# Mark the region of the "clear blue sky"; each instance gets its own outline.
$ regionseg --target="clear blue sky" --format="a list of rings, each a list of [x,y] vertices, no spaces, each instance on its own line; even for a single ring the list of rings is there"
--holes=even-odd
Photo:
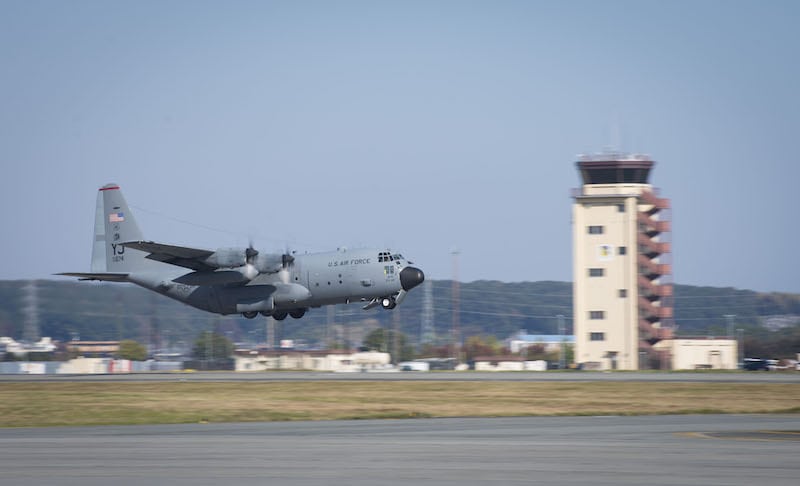
[[[452,278],[451,248],[460,249],[460,280],[571,281],[571,189],[580,183],[574,164],[577,154],[596,152],[610,146],[651,155],[657,162],[652,181],[672,203],[675,282],[800,293],[797,256],[800,113],[800,2],[788,1],[395,1],[134,1],[4,1],[0,2],[0,176],[1,279],[46,278],[58,271],[88,271],[96,189],[109,181],[120,183],[148,239],[208,248],[247,244],[250,237],[261,250],[319,251],[339,247],[388,246],[403,252],[435,279]]]

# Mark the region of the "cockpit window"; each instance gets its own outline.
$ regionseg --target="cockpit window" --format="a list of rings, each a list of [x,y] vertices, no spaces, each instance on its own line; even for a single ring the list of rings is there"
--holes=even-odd
[[[404,259],[402,255],[398,253],[396,254],[392,254],[389,252],[379,252],[378,257],[378,262],[384,262],[399,261]]]

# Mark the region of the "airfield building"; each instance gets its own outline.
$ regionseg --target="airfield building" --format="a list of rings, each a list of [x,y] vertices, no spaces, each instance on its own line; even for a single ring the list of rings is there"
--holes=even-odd
[[[612,152],[589,156],[580,156],[577,165],[583,185],[573,191],[573,306],[576,362],[588,369],[604,369],[636,370],[668,366],[666,351],[654,349],[653,344],[672,336],[673,301],[672,296],[669,200],[660,197],[648,181],[655,162],[646,156]]]

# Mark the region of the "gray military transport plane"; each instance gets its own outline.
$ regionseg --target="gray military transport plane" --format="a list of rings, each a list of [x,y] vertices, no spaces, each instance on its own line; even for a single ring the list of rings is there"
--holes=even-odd
[[[145,240],[117,184],[108,184],[99,189],[95,217],[95,234],[90,273],[58,273],[82,279],[132,283],[203,310],[226,315],[240,313],[247,318],[253,318],[260,314],[282,320],[288,315],[300,319],[310,307],[364,301],[364,310],[379,306],[391,310],[404,299],[408,291],[423,282],[424,274],[397,252],[374,249],[344,250],[311,254],[263,254],[252,248],[224,248],[214,251],[163,244]]]

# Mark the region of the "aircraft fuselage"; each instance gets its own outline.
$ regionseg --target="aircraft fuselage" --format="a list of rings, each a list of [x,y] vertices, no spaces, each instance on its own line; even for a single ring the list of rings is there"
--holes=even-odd
[[[390,310],[401,302],[412,288],[423,282],[424,272],[408,263],[399,253],[376,249],[340,250],[331,252],[306,254],[277,254],[261,253],[254,248],[221,248],[214,250],[173,245],[145,240],[117,184],[109,183],[99,189],[95,215],[95,234],[90,272],[68,272],[59,274],[86,280],[130,282],[200,309],[219,314],[241,314],[250,319],[259,314],[281,319],[289,315],[295,318],[301,318],[308,308],[341,303],[368,302],[364,309],[380,306]]]
[[[153,273],[133,273],[128,277],[129,281],[200,309],[221,314],[232,314],[248,312],[271,313],[334,304],[365,302],[396,295],[404,288],[401,273],[406,269],[406,291],[419,283],[418,270],[410,265],[401,255],[375,249],[341,250],[331,252],[296,254],[288,275],[280,273],[260,275],[246,285],[194,285],[175,282],[188,272],[178,269],[166,276],[163,272]]]

